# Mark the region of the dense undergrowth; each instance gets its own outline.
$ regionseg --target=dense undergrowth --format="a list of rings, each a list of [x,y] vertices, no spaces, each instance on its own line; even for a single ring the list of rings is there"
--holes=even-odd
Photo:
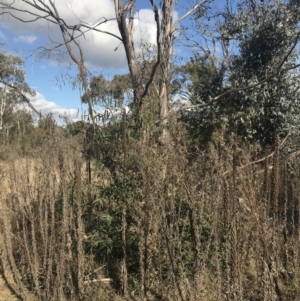
[[[82,123],[69,126],[65,129],[57,128],[33,129],[31,135],[40,135],[36,143],[24,151],[22,133],[18,134],[20,139],[1,145],[1,258],[2,274],[16,295],[22,300],[146,300],[298,300],[300,275],[299,202],[299,161],[297,157],[297,139],[291,135],[268,149],[262,149],[260,145],[246,144],[233,136],[225,139],[222,131],[217,132],[206,146],[193,144],[180,122],[169,122],[169,143],[161,143],[158,135],[154,129],[141,131],[138,135],[130,135],[126,123],[120,121],[95,131]]]
[[[3,42],[0,54],[0,271],[12,293],[21,300],[54,301],[138,300],[189,301],[197,300],[214,301],[285,301],[300,300],[300,268],[299,137],[299,80],[300,4],[294,0],[254,1],[190,1],[151,1],[142,9],[145,1],[110,1],[115,10],[108,18],[106,9],[95,10],[89,5],[75,13],[71,2],[67,10],[63,1],[0,1],[1,13],[8,31],[0,33]],[[31,55],[57,61],[63,68],[58,85],[71,84],[74,89],[80,91],[81,101],[88,106],[87,122],[69,122],[65,116],[66,127],[59,127],[51,116],[40,116],[54,104],[42,101],[40,92],[33,98],[35,93],[26,82],[25,62],[3,46],[13,19],[26,23],[47,21],[47,31],[62,34],[45,42],[43,28],[38,26],[43,42]],[[104,53],[99,43],[94,43],[95,32],[117,38],[115,45],[99,35],[107,51],[114,50],[120,57],[116,62],[110,52]],[[112,32],[101,30],[99,25],[115,24]],[[7,41],[20,42],[29,36],[13,39],[9,34]],[[75,75],[73,65],[68,68],[69,58],[79,70]],[[96,58],[88,57],[91,50],[98,52]],[[85,9],[98,11],[94,18]],[[142,21],[146,21],[148,30],[142,30]],[[127,62],[128,72],[124,74],[125,66],[120,61]],[[69,103],[76,106],[76,99],[68,99]],[[64,19],[66,10],[73,16]],[[149,28],[154,39],[147,38]],[[28,113],[27,104],[34,114]]]

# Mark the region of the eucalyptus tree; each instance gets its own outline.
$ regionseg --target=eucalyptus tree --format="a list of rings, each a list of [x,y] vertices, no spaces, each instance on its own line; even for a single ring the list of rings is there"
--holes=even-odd
[[[176,0],[162,0],[158,2],[154,0],[149,0],[148,4],[152,8],[156,31],[156,45],[151,57],[152,62],[150,72],[144,73],[143,64],[140,64],[139,51],[134,42],[134,30],[135,14],[138,10],[137,6],[145,5],[145,1],[131,0],[114,0],[115,10],[115,17],[106,20],[104,11],[99,11],[99,20],[92,25],[83,20],[78,20],[78,24],[69,24],[67,20],[62,18],[57,3],[53,0],[0,0],[0,7],[3,13],[24,22],[34,22],[41,19],[58,27],[62,37],[63,42],[53,47],[54,50],[62,47],[66,49],[71,59],[78,68],[78,75],[84,90],[84,100],[88,103],[90,116],[95,127],[97,121],[93,101],[104,100],[112,92],[115,99],[121,98],[123,90],[116,77],[114,82],[115,86],[111,91],[107,81],[102,77],[98,83],[96,79],[90,83],[86,61],[80,38],[84,37],[87,32],[91,31],[112,36],[118,40],[124,47],[130,78],[132,92],[133,90],[132,114],[138,125],[146,105],[154,99],[150,92],[154,90],[156,94],[156,101],[159,107],[158,119],[163,128],[161,138],[166,145],[169,137],[167,127],[170,101],[169,92],[170,70],[170,62],[174,52],[175,33],[180,23],[199,8],[207,0],[202,0],[176,20],[174,16]],[[127,188],[124,183],[122,196],[118,195],[122,205],[122,237],[123,257],[121,265],[121,276],[122,288],[124,295],[128,295],[127,274],[126,236],[127,228],[127,201],[125,195]],[[145,278],[150,258],[145,255],[141,251],[140,255],[141,275],[141,295],[144,299],[148,291]],[[123,161],[119,164],[125,172],[127,161],[127,146],[126,133],[124,129],[123,142]],[[119,35],[103,30],[101,26],[108,22],[115,22],[118,26]],[[102,96],[98,100],[95,94],[100,85]],[[126,130],[126,114],[125,113],[122,121]],[[81,290],[82,283],[79,278],[77,287]],[[154,86],[154,78],[159,78],[159,83]],[[146,242],[145,249],[146,255],[150,243]],[[144,236],[147,242],[147,228],[145,229]],[[120,174],[115,172],[115,180]]]
[[[207,18],[215,19],[214,32],[211,36],[211,44],[219,46],[223,50],[213,54],[208,51],[203,53],[203,48],[199,49],[194,58],[184,67],[189,83],[189,98],[192,104],[186,107],[194,110],[193,114],[186,114],[197,129],[203,129],[202,134],[208,129],[211,133],[217,124],[226,122],[228,130],[234,132],[249,141],[259,141],[263,144],[272,144],[276,135],[283,136],[298,124],[298,119],[300,107],[298,103],[299,93],[299,63],[297,59],[300,34],[299,21],[299,7],[296,2],[276,1],[239,1],[235,7],[227,5],[223,10],[217,12],[207,10]]]
[[[90,97],[91,95],[93,105],[101,105],[105,109],[115,108],[119,109],[124,105],[125,94],[132,90],[131,80],[129,74],[121,75],[115,75],[112,80],[107,79],[102,75],[92,77],[89,83],[90,87]],[[81,98],[83,103],[87,103],[87,96],[85,93]]]
[[[202,108],[197,108],[192,110],[184,111],[181,116],[182,120],[188,125],[188,129],[191,136],[194,140],[198,140],[205,145],[211,139],[212,135],[221,125],[224,120],[222,117],[226,116],[222,104],[224,103],[224,99],[222,99],[217,102],[211,102],[212,97],[220,95],[225,90],[224,81],[227,66],[218,64],[217,58],[210,55],[201,56],[200,54],[196,54],[190,61],[180,68],[179,72],[181,72],[183,76],[183,81],[186,86],[186,96],[191,105],[200,106],[205,106]]]
[[[277,135],[284,136],[299,123],[300,104],[298,104],[300,79],[299,75],[296,48],[298,44],[300,35],[299,20],[299,7],[295,4],[282,1],[263,2],[247,1],[240,4],[237,11],[232,16],[232,20],[221,27],[221,33],[238,42],[239,53],[231,56],[229,81],[232,87],[262,83],[251,89],[244,91],[238,91],[229,98],[229,102],[233,110],[233,121],[237,127],[237,133],[243,135],[246,139],[259,141],[264,144],[273,144]]]
[[[28,95],[33,96],[35,92],[29,87],[25,80],[24,63],[20,57],[12,55],[7,54],[4,52],[0,52],[0,84],[1,82],[0,91],[0,131],[8,133],[10,128],[17,124],[18,122],[17,118],[18,114],[14,114],[19,110],[17,106],[25,102],[32,109],[37,113],[38,113],[32,105],[29,100]]]
[[[186,18],[200,8],[207,0],[202,0],[176,20],[173,19],[176,1],[174,0],[164,0],[157,3],[153,0],[148,0],[152,8],[156,27],[156,51],[153,55],[155,63],[153,64],[149,79],[145,79],[139,65],[139,56],[133,41],[135,14],[137,10],[136,6],[141,3],[137,0],[131,0],[127,1],[119,0],[114,0],[115,8],[115,18],[105,19],[105,12],[99,12],[99,21],[93,24],[86,23],[85,20],[78,20],[78,24],[69,24],[62,18],[60,13],[54,0],[43,1],[23,0],[16,1],[8,0],[0,0],[0,6],[2,13],[7,14],[23,22],[32,22],[43,19],[52,24],[57,25],[60,30],[63,40],[63,42],[54,48],[65,47],[72,61],[77,65],[80,79],[84,89],[85,99],[88,104],[90,117],[96,123],[95,113],[93,109],[93,102],[88,77],[88,71],[79,38],[89,31],[93,31],[113,36],[123,44],[130,74],[133,92],[133,111],[138,117],[147,96],[154,77],[157,73],[161,73],[161,79],[158,91],[158,98],[160,109],[160,118],[162,124],[166,124],[168,120],[169,106],[168,87],[170,71],[170,60],[173,54],[174,46],[175,32],[182,20]],[[119,36],[113,33],[101,29],[101,25],[109,22],[116,22],[119,30]]]

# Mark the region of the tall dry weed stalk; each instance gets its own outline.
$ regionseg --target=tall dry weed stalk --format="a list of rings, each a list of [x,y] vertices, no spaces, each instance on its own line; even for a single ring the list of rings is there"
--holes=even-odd
[[[2,211],[10,214],[1,214],[1,221],[4,226],[1,234],[3,238],[2,251],[2,262],[7,279],[12,277],[21,299],[25,300],[26,292],[32,292],[38,300],[86,300],[85,291],[89,287],[84,285],[86,271],[91,262],[85,262],[84,243],[85,228],[82,217],[87,194],[83,186],[85,180],[84,163],[77,145],[72,140],[67,141],[62,135],[57,134],[50,137],[49,141],[45,143],[45,150],[40,149],[30,158],[14,158],[9,164],[7,174],[8,181],[3,188],[7,191],[2,194]]]
[[[34,160],[27,158],[21,167],[15,162],[9,173],[10,177],[1,220],[2,260],[6,272],[18,293],[24,300],[27,292],[33,292],[39,300],[99,300],[99,290],[103,299],[164,300],[186,301],[195,300],[249,300],[253,301],[280,300],[298,301],[300,276],[299,235],[299,162],[297,157],[290,158],[286,169],[281,161],[280,155],[283,151],[277,139],[272,164],[268,162],[272,155],[255,146],[247,145],[235,138],[225,138],[221,132],[214,136],[207,150],[189,140],[185,130],[181,124],[173,121],[169,123],[170,144],[161,144],[155,131],[145,131],[140,139],[130,137],[127,132],[127,122],[124,116],[118,133],[114,128],[112,133],[118,135],[115,144],[102,145],[96,140],[97,152],[110,152],[106,173],[101,174],[101,184],[95,184],[93,169],[89,176],[85,176],[82,159],[76,145],[56,136],[45,152],[36,153]],[[105,290],[96,273],[98,267],[106,266],[108,275],[112,278],[111,287]]]
[[[274,148],[274,152],[272,166],[271,190],[271,208],[274,219],[276,219],[278,214],[278,204],[279,184],[279,166],[280,146],[280,140],[278,136],[277,135]]]

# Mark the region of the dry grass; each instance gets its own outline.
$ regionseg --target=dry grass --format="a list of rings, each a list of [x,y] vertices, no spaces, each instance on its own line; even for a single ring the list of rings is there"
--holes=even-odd
[[[23,300],[30,290],[37,300],[82,300],[81,293],[85,290],[94,285],[84,278],[88,271],[93,268],[92,258],[86,262],[83,247],[85,231],[82,219],[84,204],[87,200],[88,184],[85,161],[76,142],[59,135],[53,135],[45,144],[43,149],[38,149],[31,157],[21,158],[12,153],[6,160],[0,164],[2,177],[1,182],[2,189],[0,194],[1,204],[1,259],[3,267],[3,272],[9,285],[13,288],[15,295]],[[102,278],[101,270],[98,268],[98,276],[93,273],[93,277]],[[105,184],[96,179],[94,183],[100,187]]]
[[[7,285],[1,277],[0,280],[0,301],[16,301],[18,300],[15,295],[13,295],[11,291],[8,289]]]
[[[298,285],[300,280],[299,231],[299,163],[297,157],[290,157],[289,162],[279,159],[287,157],[279,143],[267,164],[261,158],[264,152],[257,146],[248,146],[236,141],[226,142],[221,135],[215,137],[208,150],[204,151],[190,146],[184,131],[175,124],[170,143],[166,145],[156,144],[150,133],[141,141],[126,141],[126,161],[121,151],[115,154],[115,164],[111,170],[100,168],[93,162],[90,183],[86,171],[86,166],[78,146],[73,140],[57,135],[31,158],[12,157],[4,164],[6,176],[2,178],[1,203],[1,220],[2,258],[9,281],[22,299],[29,290],[39,300],[99,300],[99,293],[102,300],[143,300],[246,300],[257,301],[272,300],[297,301],[300,291]],[[101,242],[112,239],[114,248],[109,256],[104,253]],[[105,284],[99,279],[112,277],[111,285]],[[110,215],[112,222],[107,225],[104,215]],[[92,245],[97,247],[85,248]]]

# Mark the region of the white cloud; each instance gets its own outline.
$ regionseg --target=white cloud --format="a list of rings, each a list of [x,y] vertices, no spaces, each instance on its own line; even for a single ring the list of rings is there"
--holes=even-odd
[[[67,109],[69,108],[64,108],[51,101],[48,101],[42,93],[36,92],[36,95],[32,97],[29,97],[31,103],[36,110],[40,111],[42,115],[53,114],[55,118],[56,117],[65,117],[65,116],[70,119],[74,119],[78,118],[79,113],[78,109],[73,108]]]
[[[37,37],[33,35],[21,35],[14,39],[15,42],[23,42],[27,44],[32,44],[35,40],[36,42]]]
[[[126,58],[123,46],[118,39],[106,34],[94,32],[87,32],[78,39],[84,51],[86,61],[89,67],[95,67],[115,69],[122,69],[127,68]],[[87,23],[91,25],[95,24],[104,17],[108,20],[115,18],[114,4],[112,0],[88,0],[84,1],[80,0],[61,0],[56,2],[57,9],[61,17],[68,25],[72,26],[80,23],[84,24]],[[7,16],[8,19],[4,23],[13,33],[19,35],[18,39],[30,41],[29,37],[38,37],[44,44],[41,46],[45,46],[45,42],[48,43],[47,47],[52,48],[62,42],[61,32],[58,27],[41,19],[31,23],[23,23],[17,20]],[[152,9],[141,9],[135,16],[135,30],[134,41],[137,46],[138,51],[141,39],[152,44],[156,44],[156,27]],[[107,31],[119,36],[118,26],[115,20],[106,22],[97,28]],[[18,9],[22,8],[34,12],[38,12],[35,11],[22,1],[17,0],[14,5]],[[15,12],[16,17],[27,20],[34,19],[27,14],[20,12]],[[61,49],[65,51],[64,45]]]

